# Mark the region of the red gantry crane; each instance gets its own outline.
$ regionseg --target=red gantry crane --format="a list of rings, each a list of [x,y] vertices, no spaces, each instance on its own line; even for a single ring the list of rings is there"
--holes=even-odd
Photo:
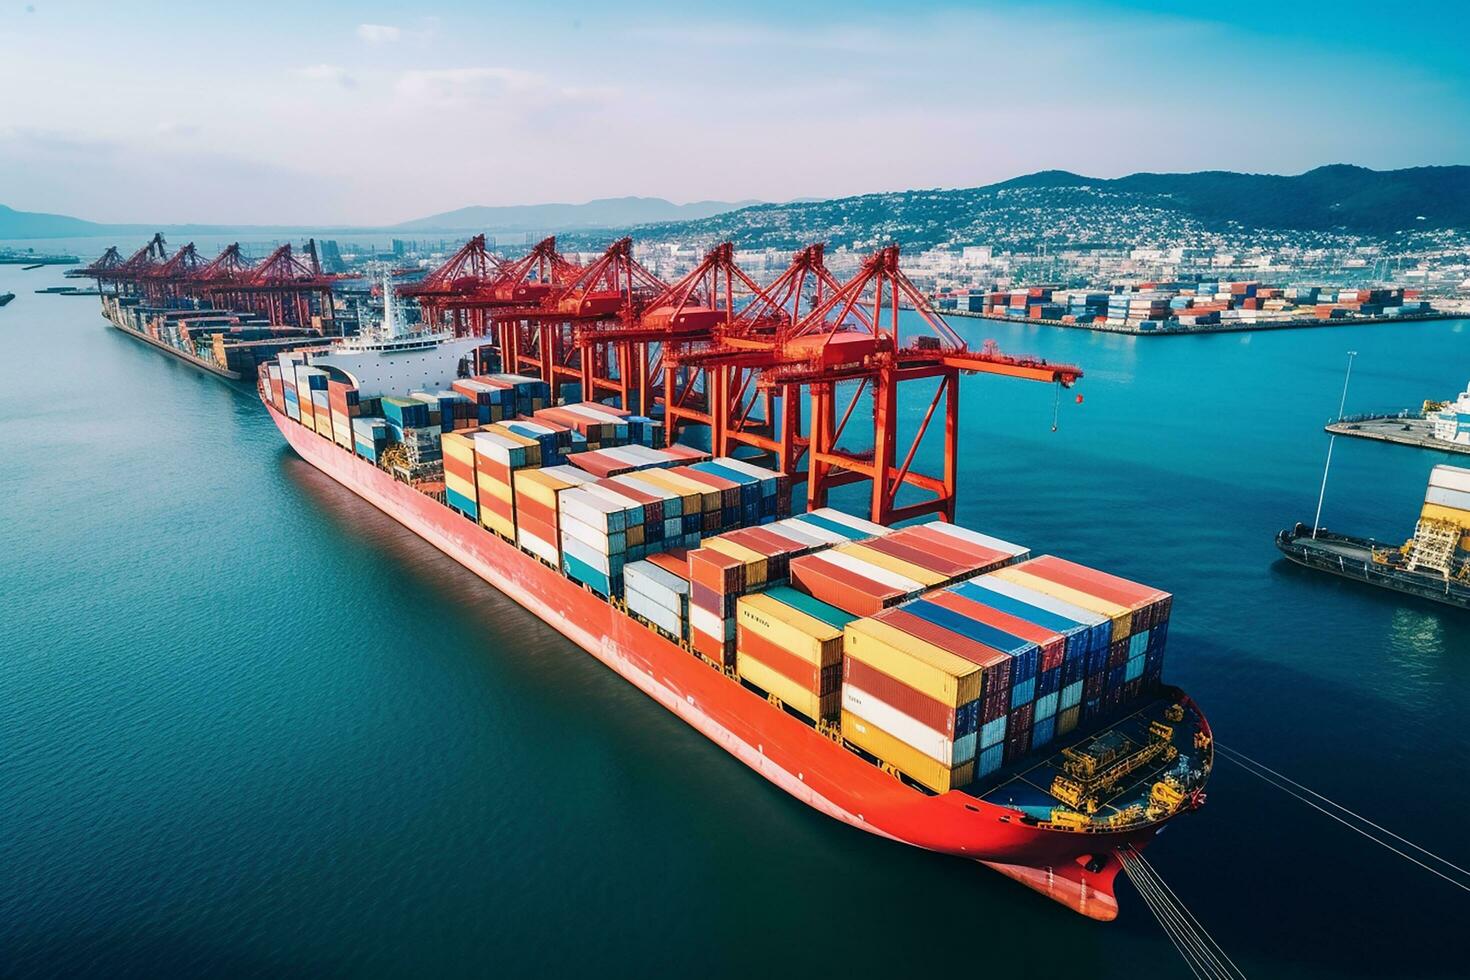
[[[403,297],[416,299],[419,303],[424,324],[431,329],[452,329],[456,336],[484,336],[488,331],[490,307],[473,301],[495,283],[507,268],[506,260],[487,249],[486,236],[481,234],[472,238],[443,264],[419,281],[397,287],[398,294]]]
[[[665,401],[665,352],[675,348],[708,344],[717,331],[730,325],[739,311],[767,298],[763,289],[734,262],[734,245],[727,241],[710,250],[698,266],[677,283],[648,298],[626,305],[617,319],[579,323],[573,340],[581,352],[583,397],[593,401],[612,393],[622,408],[646,416],[654,412],[656,402]]]
[[[633,258],[631,238],[624,238],[612,243],[598,259],[582,269],[572,266],[561,271],[572,276],[559,287],[543,292],[539,302],[531,302],[533,294],[527,294],[527,302],[509,307],[496,316],[501,321],[502,355],[507,371],[535,374],[547,382],[555,393],[563,382],[584,382],[581,351],[574,339],[577,326],[599,321],[627,321],[668,287]]]
[[[800,457],[806,456],[807,507],[825,506],[832,488],[865,481],[871,482],[870,515],[884,525],[934,512],[954,518],[958,467],[958,393],[960,372],[987,373],[1070,386],[1082,375],[1080,369],[1032,358],[1007,356],[990,347],[973,353],[900,270],[898,246],[889,246],[868,257],[858,274],[785,326],[780,315],[768,318],[774,329],[751,324],[747,330],[725,336],[706,350],[671,354],[676,365],[699,365],[705,370],[713,451],[729,455],[735,443],[754,445],[776,456],[778,465],[798,479]],[[727,420],[745,418],[750,403],[743,404],[743,371],[752,371],[757,390],[780,399],[780,423],[773,432],[758,432]],[[898,409],[901,386],[936,381],[934,393],[913,433],[900,438]],[[937,476],[920,473],[913,465],[941,403],[943,411],[942,472]],[[844,449],[839,444],[861,405],[871,407],[872,448]],[[804,387],[810,413],[804,448],[800,439],[797,400]],[[918,319],[911,337],[899,314],[908,306]],[[839,416],[838,387],[846,384],[853,392]],[[678,391],[668,397],[678,420]],[[677,433],[677,422],[670,421],[671,438]],[[672,384],[680,372],[665,372]]]

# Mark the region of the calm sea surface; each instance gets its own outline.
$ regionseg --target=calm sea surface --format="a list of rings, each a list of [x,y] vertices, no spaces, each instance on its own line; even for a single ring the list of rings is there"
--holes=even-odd
[[[19,294],[0,316],[0,975],[127,976],[198,974],[877,976],[936,971],[945,976],[1185,976],[1183,965],[1131,886],[1120,880],[1121,918],[1108,925],[1084,920],[985,869],[882,841],[832,822],[785,796],[505,598],[293,456],[248,391],[206,376],[104,327],[93,299],[34,295],[61,272],[0,267],[0,290]],[[1142,340],[957,319],[966,337],[1083,365],[1082,406],[1067,396],[1053,433],[1051,388],[976,376],[963,382],[963,523],[1157,584],[1177,594],[1166,676],[1194,693],[1221,739],[1461,864],[1470,863],[1462,821],[1470,802],[1470,617],[1284,566],[1270,543],[1276,529],[1311,517],[1348,349],[1358,350],[1348,410],[1395,409],[1461,391],[1470,377],[1470,322]],[[1175,823],[1148,852],[1156,867],[1251,977],[1464,976],[1465,895],[1221,761],[1203,811]],[[1410,534],[1435,453],[1339,439],[1323,523],[1394,541]]]

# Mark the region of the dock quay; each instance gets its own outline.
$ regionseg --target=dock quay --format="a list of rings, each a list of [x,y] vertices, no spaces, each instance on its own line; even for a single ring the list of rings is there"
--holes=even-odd
[[[1405,411],[1395,414],[1364,414],[1344,417],[1325,426],[1325,431],[1332,434],[1412,446],[1437,451],[1470,455],[1470,446],[1435,438],[1433,422],[1421,413]]]
[[[1053,319],[1043,319],[993,314],[984,312],[954,309],[943,309],[944,316],[964,317],[1017,324],[1052,326],[1094,332],[1138,336],[1168,336],[1249,332],[1269,330],[1316,328],[1327,326],[1364,326],[1419,321],[1433,321],[1463,318],[1465,314],[1441,311],[1393,316],[1364,316],[1317,319],[1301,317],[1276,320],[1255,320],[1250,322],[1209,324],[1145,330],[1127,326],[1111,326],[1093,323],[1076,323]]]

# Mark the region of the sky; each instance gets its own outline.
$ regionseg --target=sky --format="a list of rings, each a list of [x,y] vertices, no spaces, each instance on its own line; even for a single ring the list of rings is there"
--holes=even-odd
[[[1073,3],[726,2],[508,3],[88,3],[0,0],[0,204],[112,222],[383,225],[466,206],[570,202],[631,194],[687,201],[831,197],[884,190],[974,186],[1054,167],[1105,178],[1139,171],[1230,170],[1292,174],[1335,161],[1379,168],[1470,163],[1470,64],[1459,3],[1277,0]]]

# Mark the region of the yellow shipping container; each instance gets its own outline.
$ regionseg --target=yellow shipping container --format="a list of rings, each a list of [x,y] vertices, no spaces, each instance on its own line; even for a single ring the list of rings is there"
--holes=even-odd
[[[1132,612],[1128,608],[1098,597],[1050,581],[1024,571],[1024,566],[1011,566],[988,573],[1005,580],[1018,584],[1112,619],[1111,641],[1116,642],[1132,635]]]
[[[670,474],[662,473],[656,468],[637,471],[637,478],[660,488],[679,495],[681,502],[681,513],[692,514],[702,512],[704,492],[688,485],[688,481],[683,481]]]
[[[917,582],[927,587],[937,586],[949,581],[945,576],[857,543],[839,545],[835,550],[857,557],[881,568]]]
[[[627,527],[625,531],[625,539],[628,547],[634,547],[644,544],[645,530],[644,525],[638,524],[634,524]]]
[[[538,469],[521,469],[513,473],[514,488],[516,493],[554,510],[557,505],[557,493],[561,490],[569,488],[575,484],[551,476]]]
[[[1055,731],[1057,736],[1069,734],[1077,728],[1080,717],[1080,705],[1073,706],[1058,713]]]
[[[444,476],[446,488],[450,489],[471,501],[478,501],[475,486],[457,475],[446,472]]]
[[[768,577],[768,562],[767,557],[753,550],[719,537],[713,537],[702,540],[702,546],[708,547],[741,561],[745,566],[745,579],[748,587],[757,587],[764,584]]]
[[[820,697],[815,693],[804,690],[801,686],[744,652],[736,650],[736,675],[778,698],[785,704],[812,720],[818,720],[822,707]],[[829,696],[829,710],[838,704],[835,698]]]
[[[721,492],[683,476],[657,468],[639,470],[639,476],[661,486],[666,485],[672,490],[683,495],[694,495],[700,513],[715,512],[721,510]],[[686,507],[686,513],[694,513],[693,509]]]
[[[476,473],[480,497],[491,497],[507,503],[513,503],[513,497],[511,487],[482,471]]]
[[[441,445],[444,455],[465,464],[473,470],[475,463],[475,456],[472,436],[466,431],[458,431],[441,434]]]
[[[874,725],[844,709],[841,713],[841,727],[843,738],[892,766],[922,785],[936,792],[942,793],[968,784],[974,780],[974,759],[955,767],[949,767],[927,756]]]
[[[877,620],[866,618],[853,621],[846,626],[844,636],[844,654],[875,668],[949,707],[957,707],[980,696],[982,671],[980,666]]]
[[[482,506],[478,514],[481,524],[508,539],[515,540],[515,527],[513,521],[507,519]]]
[[[843,631],[766,595],[752,594],[737,599],[737,623],[797,657],[820,668],[840,664],[843,651]]]

